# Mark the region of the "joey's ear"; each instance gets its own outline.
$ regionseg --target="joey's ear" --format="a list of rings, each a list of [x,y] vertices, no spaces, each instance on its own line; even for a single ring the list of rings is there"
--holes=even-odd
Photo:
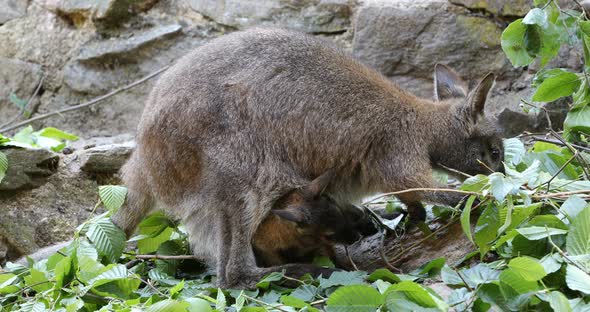
[[[307,224],[309,220],[304,212],[304,209],[298,206],[290,206],[284,209],[274,209],[270,211],[279,217],[286,220],[297,223],[305,223]]]
[[[485,104],[488,94],[492,87],[495,81],[496,76],[492,73],[488,73],[479,83],[475,88],[470,94],[468,98],[467,109],[467,118],[474,123],[476,123],[479,117],[483,116],[484,112]]]
[[[322,195],[322,194],[329,184],[335,177],[336,173],[334,169],[330,169],[312,181],[307,185],[303,187],[304,194],[316,198]]]
[[[452,69],[444,65],[440,64],[436,64],[434,71],[434,93],[436,101],[442,101],[451,98],[459,98],[467,96],[468,88],[467,83]]]

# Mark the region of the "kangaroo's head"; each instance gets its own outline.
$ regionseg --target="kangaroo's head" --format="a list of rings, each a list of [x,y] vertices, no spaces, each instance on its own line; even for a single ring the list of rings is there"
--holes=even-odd
[[[495,120],[485,115],[484,110],[487,96],[494,83],[495,75],[489,72],[475,87],[469,90],[466,82],[462,80],[455,71],[443,65],[436,64],[434,77],[435,81],[435,101],[447,104],[450,108],[446,125],[440,129],[440,134],[436,143],[436,149],[431,155],[434,165],[442,165],[472,175],[480,173],[491,173],[491,171],[503,171],[503,143],[500,130],[496,125]]]
[[[343,205],[339,205],[331,198],[323,192],[334,177],[334,173],[331,169],[300,189],[290,192],[279,200],[281,208],[271,210],[274,214],[285,220],[295,222],[301,233],[305,235],[314,235],[320,240],[335,243],[351,244],[360,239],[361,237],[374,234],[377,230],[369,217],[360,209],[351,204]]]

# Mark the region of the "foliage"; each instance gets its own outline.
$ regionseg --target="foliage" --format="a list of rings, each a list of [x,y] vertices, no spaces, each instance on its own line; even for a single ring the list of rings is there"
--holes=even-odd
[[[29,148],[43,148],[58,152],[62,151],[66,146],[68,141],[74,141],[78,140],[78,137],[72,134],[50,127],[44,128],[38,131],[34,131],[32,127],[28,126],[17,133],[11,138],[6,137],[0,134],[0,147],[5,146],[9,146]],[[8,159],[6,155],[0,151],[0,181],[1,183],[8,169]]]
[[[129,240],[136,246],[125,253],[125,235],[108,218],[124,203],[126,188],[118,186],[100,186],[98,193],[106,212],[94,216],[78,227],[73,243],[47,259],[24,266],[9,263],[0,277],[0,303],[3,311],[88,311],[92,310],[111,311],[320,311],[487,311],[491,308],[506,311],[590,311],[590,207],[586,200],[590,191],[588,168],[589,155],[566,143],[559,145],[538,141],[527,148],[518,138],[505,140],[505,172],[474,176],[464,181],[459,189],[470,192],[460,216],[451,216],[451,222],[458,222],[479,256],[459,264],[447,263],[445,258],[438,258],[407,274],[396,274],[386,269],[379,269],[373,272],[337,272],[327,278],[289,277],[280,272],[272,273],[259,282],[255,290],[219,289],[215,287],[215,277],[192,260],[154,258],[148,260],[138,255],[176,256],[190,253],[185,229],[158,212],[142,221],[137,235]],[[502,36],[502,47],[514,66],[524,66],[536,61],[543,68],[535,76],[533,102],[546,102],[572,95],[574,101],[565,123],[564,136],[571,142],[585,145],[590,126],[590,91],[586,73],[590,56],[590,22],[579,12],[561,10],[555,1],[534,1],[538,7],[508,26]],[[59,147],[64,141],[76,138],[52,128],[35,132],[27,127],[11,139],[0,136],[0,145]],[[544,69],[562,45],[581,45],[586,63],[584,73],[575,73],[562,69]],[[431,279],[439,280],[452,290],[443,298],[423,283]],[[446,215],[444,208],[431,207],[435,217]],[[7,165],[0,153],[0,180]],[[388,211],[397,208],[391,203],[387,203]],[[50,145],[45,138],[56,139]]]

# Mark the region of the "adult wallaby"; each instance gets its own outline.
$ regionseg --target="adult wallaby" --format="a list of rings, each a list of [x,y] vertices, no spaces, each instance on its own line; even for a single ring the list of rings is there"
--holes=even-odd
[[[332,171],[328,171],[307,185],[289,192],[279,199],[269,214],[258,227],[252,239],[256,262],[259,266],[266,267],[291,263],[311,263],[315,256],[326,256],[334,260],[335,253],[334,248],[335,244],[352,244],[364,236],[368,236],[377,233],[377,228],[371,219],[361,208],[349,206],[341,207],[323,192],[334,177]]]
[[[129,189],[128,206],[119,210],[113,221],[130,235],[141,219],[155,206],[160,206],[182,219],[188,230],[194,254],[216,264],[218,284],[223,287],[249,287],[271,271],[284,270],[291,275],[328,273],[310,264],[290,264],[266,268],[257,267],[251,243],[254,232],[281,196],[333,168],[336,176],[325,192],[339,203],[357,203],[362,197],[378,193],[408,189],[438,187],[432,180],[432,168],[440,164],[471,174],[487,171],[479,161],[496,170],[500,168],[503,154],[502,142],[493,122],[484,115],[485,99],[494,81],[494,74],[488,74],[468,94],[466,84],[451,70],[443,66],[435,67],[435,101],[420,99],[406,92],[375,71],[359,63],[324,40],[292,31],[273,29],[253,29],[234,33],[215,39],[186,55],[160,77],[149,96],[138,129],[136,150],[122,170],[124,181]],[[451,192],[415,192],[401,195],[400,199],[409,206],[412,220],[424,219],[421,200],[455,206],[463,197]]]

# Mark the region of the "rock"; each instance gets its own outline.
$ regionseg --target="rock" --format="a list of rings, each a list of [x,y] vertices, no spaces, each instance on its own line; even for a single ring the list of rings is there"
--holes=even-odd
[[[6,254],[7,259],[0,259],[0,263],[6,260],[15,260],[24,255],[29,254],[42,247],[52,245],[58,242],[70,240],[73,232],[77,226],[88,218],[96,203],[98,186],[95,181],[88,179],[87,175],[71,164],[76,158],[70,155],[62,157],[56,172],[46,178],[46,183],[33,189],[17,191],[5,192],[0,197],[0,249],[7,249]]]
[[[191,7],[196,11],[211,18],[221,24],[241,28],[256,25],[269,25],[285,27],[311,33],[329,33],[346,31],[350,26],[355,1],[351,0],[291,0],[287,1],[275,0],[246,1],[240,0],[190,0]]]
[[[12,93],[26,102],[33,93],[41,79],[42,71],[39,65],[14,59],[0,57],[0,125],[16,116],[21,109],[9,100]]]
[[[67,65],[64,71],[64,82],[73,90],[84,93],[97,94],[104,93],[116,87],[122,87],[125,83],[143,76],[137,74],[140,70],[134,65],[141,62],[141,56],[149,57],[149,48],[155,45],[163,43],[181,32],[182,27],[176,23],[171,25],[160,26],[144,31],[130,34],[126,36],[88,43],[82,47],[77,57]],[[132,67],[122,66],[128,64]]]
[[[127,36],[118,38],[110,38],[106,40],[90,43],[82,47],[79,54],[76,58],[77,61],[87,62],[90,61],[98,61],[102,62],[106,59],[110,58],[114,58],[121,62],[129,62],[137,59],[137,50],[145,46],[170,37],[180,32],[182,27],[176,23],[172,25],[160,26],[141,32],[128,34]]]
[[[355,26],[353,45],[353,55],[361,61],[397,81],[401,86],[406,87],[423,97],[432,97],[432,79],[433,67],[438,62],[455,68],[464,78],[475,79],[482,77],[489,72],[494,72],[503,78],[512,77],[519,74],[522,70],[513,69],[501,49],[500,40],[502,29],[493,22],[483,17],[469,16],[465,10],[441,0],[420,0],[414,1],[406,0],[394,2],[383,0],[368,0],[358,10]]]
[[[127,142],[120,144],[112,144],[97,146],[84,150],[79,153],[81,168],[84,171],[90,173],[117,173],[122,166],[130,156],[135,146],[135,142]]]
[[[17,18],[22,17],[26,14],[27,6],[28,5],[27,1],[21,0],[0,0],[0,25]]]
[[[89,20],[101,27],[106,28],[114,27],[119,25],[130,17],[138,12],[147,10],[159,0],[66,0],[45,0],[45,7],[71,22],[73,24],[78,27],[83,27]]]
[[[35,188],[47,182],[47,178],[56,172],[58,167],[59,159],[58,155],[49,151],[42,149],[7,148],[0,151],[7,156],[9,166],[6,175],[0,184],[0,191],[11,191]]]
[[[450,3],[462,6],[472,10],[482,11],[482,10],[495,15],[506,16],[512,17],[513,16],[523,16],[527,14],[530,9],[534,7],[532,0],[449,0]]]

